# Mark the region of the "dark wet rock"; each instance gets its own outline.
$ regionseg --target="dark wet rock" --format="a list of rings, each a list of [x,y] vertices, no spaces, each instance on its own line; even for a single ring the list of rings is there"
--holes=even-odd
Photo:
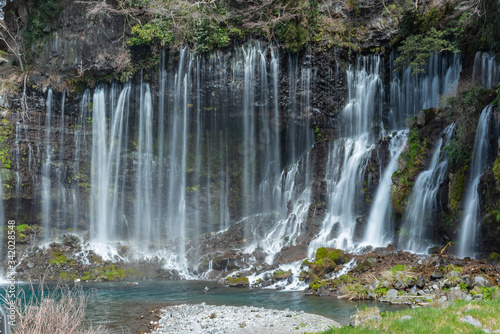
[[[431,279],[434,280],[438,280],[444,278],[444,276],[442,272],[435,272],[431,274]]]
[[[361,217],[357,217],[355,221],[355,225],[354,229],[353,240],[355,242],[360,242],[364,237],[367,223],[367,219],[366,215]]]
[[[421,127],[428,125],[436,115],[436,111],[433,107],[429,109],[422,110],[418,113],[417,118],[417,125]]]
[[[282,248],[280,252],[276,255],[273,262],[277,265],[284,263],[289,263],[298,261],[303,259],[307,257],[308,248],[307,245],[301,244],[302,245],[291,246]]]
[[[438,246],[433,246],[435,247],[431,247],[428,251],[429,254],[439,254],[441,251],[442,247]]]

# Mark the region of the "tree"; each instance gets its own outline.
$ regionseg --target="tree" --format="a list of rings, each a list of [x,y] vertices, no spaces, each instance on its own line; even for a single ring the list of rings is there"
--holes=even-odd
[[[430,56],[444,51],[459,52],[455,44],[447,39],[451,33],[448,31],[439,31],[433,27],[427,32],[423,34],[408,36],[402,43],[398,50],[400,54],[395,61],[395,70],[397,71],[401,70],[404,66],[411,66],[413,74],[424,72],[424,68]]]
[[[2,17],[0,21],[0,41],[4,44],[8,51],[14,55],[17,59],[20,69],[23,74],[23,88],[21,97],[22,117],[30,118],[28,113],[29,109],[27,101],[27,83],[28,73],[25,71],[24,52],[22,40],[23,23],[19,16],[12,15],[10,22],[10,26],[9,27],[4,19],[3,12],[4,7],[6,4],[5,0],[0,2]]]

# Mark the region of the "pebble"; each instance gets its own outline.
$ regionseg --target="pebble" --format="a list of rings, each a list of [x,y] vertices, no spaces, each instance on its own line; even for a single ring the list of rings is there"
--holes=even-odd
[[[339,323],[331,319],[318,315],[288,310],[284,311],[244,306],[240,307],[207,305],[203,303],[194,305],[186,304],[169,306],[161,310],[162,316],[158,323],[159,327],[152,334],[171,333],[198,333],[202,334],[215,333],[225,334],[230,333],[240,334],[244,333],[255,334],[290,333],[318,332],[327,330],[331,327],[341,327]],[[255,317],[255,312],[258,312],[259,317]]]

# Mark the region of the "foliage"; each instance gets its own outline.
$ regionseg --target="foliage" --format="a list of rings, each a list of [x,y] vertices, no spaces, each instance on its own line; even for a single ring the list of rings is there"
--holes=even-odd
[[[280,29],[278,30],[277,34],[279,38],[284,44],[285,48],[289,51],[293,53],[298,52],[304,45],[309,39],[309,35],[308,30],[304,27],[298,22],[294,20],[287,23]]]
[[[438,30],[433,27],[425,33],[417,35],[412,35],[406,38],[398,49],[399,55],[394,62],[395,70],[398,71],[407,66],[411,66],[413,74],[425,72],[424,67],[427,63],[429,57],[436,53],[439,53],[444,51],[459,52],[459,51],[455,44],[447,39],[452,35],[452,30]]]
[[[170,45],[173,41],[173,36],[171,32],[171,26],[169,22],[163,19],[158,19],[147,23],[141,27],[139,24],[134,25],[131,30],[132,36],[127,41],[127,45],[134,46],[153,43],[153,44]]]
[[[317,142],[321,141],[322,137],[322,134],[318,126],[316,126],[315,130],[315,134],[316,140]]]
[[[500,50],[500,17],[498,14],[500,11],[500,2],[497,0],[478,0],[476,1],[466,1],[462,3],[471,3],[475,8],[463,8],[463,14],[455,23],[463,28],[463,33],[459,35],[458,42],[461,50],[473,54],[478,50]]]
[[[29,225],[25,224],[21,224],[16,226],[16,230],[19,232],[23,232],[26,231],[31,230],[31,227]]]
[[[26,49],[30,49],[31,46],[43,39],[46,35],[46,29],[48,26],[56,21],[63,9],[60,5],[60,0],[33,0],[33,4],[30,8],[30,12],[27,25],[23,33],[24,41]]]
[[[382,284],[378,284],[380,285],[374,291],[377,296],[381,297],[386,296],[388,289],[384,286]]]

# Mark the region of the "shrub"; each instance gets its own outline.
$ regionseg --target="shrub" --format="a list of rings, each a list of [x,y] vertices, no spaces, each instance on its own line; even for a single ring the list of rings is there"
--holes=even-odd
[[[9,300],[4,296],[5,303],[13,302],[16,315],[16,324],[12,329],[11,334],[29,334],[52,333],[79,334],[107,334],[108,330],[104,327],[100,326],[94,329],[90,323],[89,327],[85,325],[85,311],[89,296],[82,291],[81,287],[72,288],[59,286],[50,291],[43,284],[37,289],[32,286],[30,287],[31,297],[27,299],[24,290],[19,289],[16,298]]]

